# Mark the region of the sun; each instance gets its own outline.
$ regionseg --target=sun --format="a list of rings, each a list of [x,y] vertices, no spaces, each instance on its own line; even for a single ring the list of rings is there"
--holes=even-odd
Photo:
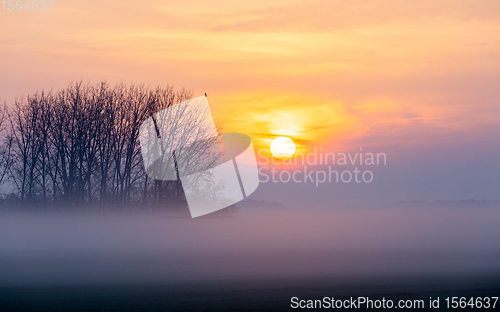
[[[270,149],[271,152],[274,157],[283,159],[290,158],[295,153],[296,149],[295,142],[294,144],[293,140],[288,137],[281,136],[276,138],[271,142]]]

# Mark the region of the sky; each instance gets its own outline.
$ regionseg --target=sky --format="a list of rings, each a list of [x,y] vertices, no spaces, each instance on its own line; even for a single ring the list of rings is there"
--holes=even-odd
[[[500,108],[498,86],[500,69],[500,1],[402,1],[390,0],[368,1],[160,1],[91,1],[55,1],[50,12],[0,12],[0,98],[10,104],[17,96],[30,94],[40,90],[60,89],[75,81],[145,84],[151,86],[170,84],[193,90],[195,95],[208,94],[215,121],[221,123],[224,131],[250,134],[257,150],[268,152],[270,142],[277,136],[288,136],[296,142],[298,152],[307,153],[319,148],[329,152],[370,151],[387,153],[388,165],[376,168],[376,180],[369,185],[324,185],[318,188],[312,185],[261,184],[255,198],[288,203],[308,203],[301,194],[315,194],[316,203],[327,205],[333,202],[382,202],[416,200],[496,199],[500,185],[500,149],[497,136],[500,131]]]

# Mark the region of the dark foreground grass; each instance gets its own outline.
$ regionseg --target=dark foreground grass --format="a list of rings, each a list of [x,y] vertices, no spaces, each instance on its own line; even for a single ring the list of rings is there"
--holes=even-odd
[[[445,310],[445,297],[471,297],[500,296],[500,275],[489,276],[437,277],[407,277],[351,279],[345,278],[322,280],[318,279],[259,281],[209,282],[166,284],[122,285],[53,286],[7,287],[0,288],[0,311],[284,311],[301,310],[291,308],[291,297],[303,299],[321,299],[325,297],[345,298],[362,296],[374,299],[406,300],[423,299],[426,308],[409,310],[427,311],[436,309],[429,309],[429,297],[440,297],[441,310]],[[352,311],[366,311],[367,309],[357,308]],[[458,309],[461,311],[470,309]]]

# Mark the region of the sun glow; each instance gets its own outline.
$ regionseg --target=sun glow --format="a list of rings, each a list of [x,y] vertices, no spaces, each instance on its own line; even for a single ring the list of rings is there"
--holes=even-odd
[[[295,142],[294,144],[293,140],[288,137],[277,137],[277,138],[273,140],[270,146],[270,149],[273,156],[277,158],[286,159],[292,157],[296,150]]]

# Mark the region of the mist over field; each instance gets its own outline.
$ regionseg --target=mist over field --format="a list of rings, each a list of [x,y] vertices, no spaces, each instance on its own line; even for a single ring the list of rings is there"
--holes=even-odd
[[[18,212],[2,211],[0,219],[0,286],[153,284],[164,283],[280,280],[305,278],[312,279],[367,278],[379,276],[401,278],[424,276],[500,276],[500,245],[499,210],[492,207],[414,208],[397,207],[387,208],[311,208],[293,209],[272,207],[272,209],[243,208],[227,213],[195,219],[174,216],[165,212],[112,212]]]

